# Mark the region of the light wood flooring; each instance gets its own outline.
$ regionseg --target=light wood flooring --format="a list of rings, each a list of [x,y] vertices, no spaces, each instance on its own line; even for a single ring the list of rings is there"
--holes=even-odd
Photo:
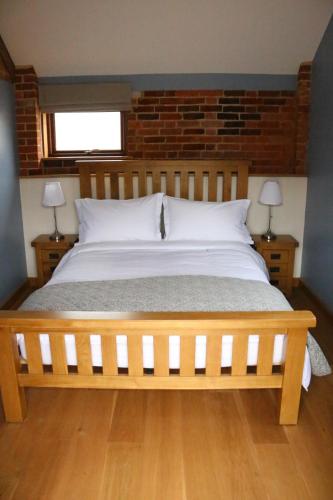
[[[303,392],[299,422],[298,426],[282,427],[277,424],[277,392],[267,390],[219,391],[118,391],[32,389],[28,391],[29,416],[23,424],[6,424],[0,415],[0,498],[20,500],[98,500],[102,499],[119,500],[219,500],[257,500],[266,499],[307,500],[333,500],[333,376],[326,377],[313,378],[309,392]],[[333,326],[325,314],[318,310],[302,289],[297,289],[292,301],[296,308],[311,308],[317,315],[319,320],[316,335],[331,362],[333,359]]]

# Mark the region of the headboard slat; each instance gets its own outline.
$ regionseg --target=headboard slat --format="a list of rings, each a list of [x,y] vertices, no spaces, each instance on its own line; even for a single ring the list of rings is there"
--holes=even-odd
[[[97,199],[105,199],[105,176],[104,169],[100,169],[96,171],[96,191]]]
[[[209,170],[208,185],[208,200],[214,202],[218,201],[217,200],[217,173],[215,169],[215,168],[210,171]],[[223,200],[226,201],[228,200]]]
[[[166,171],[166,194],[169,196],[175,196],[175,179],[174,174],[170,171]]]
[[[123,176],[122,176],[124,179],[125,195],[125,199],[128,199],[133,198],[133,177],[130,172],[124,172]]]
[[[223,201],[230,200],[231,198],[232,178],[231,172],[232,171],[228,170],[224,173],[223,180]]]
[[[119,177],[117,172],[115,172],[110,174],[111,190],[110,188],[111,198],[114,199],[119,199]]]
[[[194,187],[194,199],[198,201],[202,201],[203,199],[203,182],[204,184],[203,172],[200,170],[199,170],[195,172]]]
[[[232,183],[233,177],[237,177],[236,199],[247,198],[248,182],[248,174],[249,162],[245,160],[141,160],[84,161],[77,162],[79,167],[80,179],[80,191],[81,197],[92,197],[92,178],[96,177],[96,194],[99,199],[105,198],[105,179],[109,177],[111,198],[120,199],[119,178],[124,179],[124,198],[131,198],[135,196],[144,196],[148,194],[147,178],[152,177],[152,186],[153,192],[162,192],[162,177],[166,181],[165,185],[166,195],[176,196],[176,179],[180,181],[180,196],[186,198],[194,196],[194,200],[203,200],[204,194],[204,180],[208,177],[208,201],[217,201],[218,179],[223,176],[223,201],[230,201],[232,193]],[[137,179],[138,189],[134,194],[134,179]],[[194,188],[192,181],[194,175]]]
[[[188,172],[183,169],[180,173],[180,197],[183,198],[188,199],[189,197],[189,176]]]

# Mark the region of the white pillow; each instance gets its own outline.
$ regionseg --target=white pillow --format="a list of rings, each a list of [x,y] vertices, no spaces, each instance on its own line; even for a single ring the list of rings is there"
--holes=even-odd
[[[216,202],[210,202],[192,201],[165,196],[163,200],[164,209],[165,239],[173,241],[180,240],[203,240],[226,241],[240,242],[250,244],[254,243],[245,224],[250,201],[246,199],[220,203]]]
[[[105,200],[87,199],[89,198],[75,200],[79,221],[79,239],[80,243],[108,241],[117,241],[140,240],[153,241],[161,239],[160,222],[163,193],[157,193],[152,195],[140,198],[125,200],[119,200],[109,199]]]

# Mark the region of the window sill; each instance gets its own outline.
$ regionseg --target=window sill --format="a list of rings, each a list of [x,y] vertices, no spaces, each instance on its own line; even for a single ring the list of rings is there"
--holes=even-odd
[[[53,156],[43,157],[41,160],[42,163],[46,162],[55,162],[59,160],[61,161],[66,160],[78,161],[78,160],[82,161],[83,160],[98,160],[98,159],[102,160],[123,159],[129,159],[130,157],[126,155],[120,154],[117,154],[113,155],[81,155],[76,156],[72,155],[65,156]]]

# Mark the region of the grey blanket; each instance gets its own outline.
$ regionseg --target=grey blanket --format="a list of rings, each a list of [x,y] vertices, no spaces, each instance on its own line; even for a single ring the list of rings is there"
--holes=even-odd
[[[202,276],[174,276],[105,281],[77,282],[50,285],[35,291],[21,306],[20,310],[51,311],[114,311],[120,312],[133,311],[259,311],[288,310],[292,309],[285,297],[278,289],[260,281]],[[314,338],[309,333],[308,338],[308,345],[313,375],[325,375],[331,373],[330,367],[323,353]]]

